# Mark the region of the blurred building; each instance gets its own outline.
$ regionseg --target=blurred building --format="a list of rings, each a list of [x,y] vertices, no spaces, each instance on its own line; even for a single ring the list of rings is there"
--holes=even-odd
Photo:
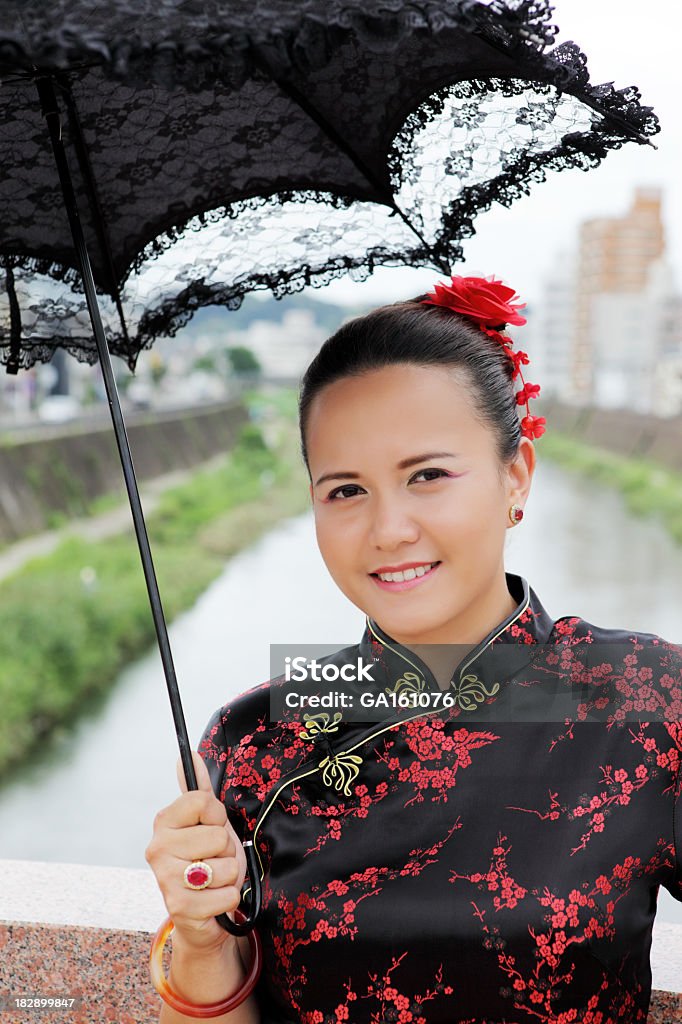
[[[631,366],[634,373],[652,370],[658,343],[650,301],[661,301],[664,273],[652,269],[652,265],[662,258],[665,250],[661,190],[656,188],[638,188],[629,212],[621,218],[594,218],[581,225],[575,285],[575,317],[572,330],[570,381],[565,398],[578,404],[618,404],[628,401],[624,396],[619,367]],[[599,384],[596,378],[599,373],[605,375]]]
[[[592,400],[597,406],[627,408],[640,413],[670,415],[682,409],[680,398],[679,360],[682,355],[682,338],[672,312],[681,300],[675,295],[672,268],[662,259],[650,264],[642,288],[628,293],[604,292],[593,295],[589,334],[593,379]]]
[[[575,253],[565,250],[557,254],[542,284],[542,290],[537,308],[526,311],[528,322],[523,335],[523,344],[518,334],[520,348],[528,352],[531,361],[529,368],[531,381],[541,385],[540,399],[555,397],[563,399],[571,382],[572,351],[575,315],[576,276],[576,260]]]
[[[229,343],[242,345],[250,349],[260,362],[265,376],[280,377],[300,377],[327,337],[327,332],[317,322],[313,313],[309,310],[293,308],[285,311],[280,322],[254,319],[243,332],[230,332]]]
[[[682,414],[682,295],[671,291],[665,296],[660,313],[660,329],[658,353],[653,376],[654,411],[657,415],[668,416]]]

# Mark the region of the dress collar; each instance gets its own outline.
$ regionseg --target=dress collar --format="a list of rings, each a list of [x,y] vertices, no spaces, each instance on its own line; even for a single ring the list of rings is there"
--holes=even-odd
[[[483,700],[493,699],[500,689],[499,681],[501,668],[506,678],[530,661],[529,645],[548,643],[554,622],[524,577],[505,572],[509,593],[518,601],[515,610],[506,618],[495,626],[483,640],[459,662],[453,672],[449,689],[462,710],[475,710]],[[363,662],[374,662],[373,676],[378,690],[389,692],[440,690],[439,685],[432,672],[417,654],[391,637],[373,620],[366,616],[365,630],[359,647]]]

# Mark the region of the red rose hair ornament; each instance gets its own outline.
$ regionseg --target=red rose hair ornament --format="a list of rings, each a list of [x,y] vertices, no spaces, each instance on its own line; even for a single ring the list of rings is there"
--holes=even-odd
[[[546,418],[531,415],[528,403],[529,399],[538,397],[541,386],[525,382],[520,367],[529,363],[528,354],[522,351],[512,352],[513,339],[501,333],[507,324],[522,326],[528,321],[518,313],[526,304],[515,304],[514,300],[519,298],[513,290],[494,278],[466,277],[454,275],[449,284],[439,282],[421,303],[445,307],[470,319],[485,333],[500,343],[513,365],[512,380],[520,376],[523,387],[515,396],[518,405],[525,404],[527,414],[521,421],[522,435],[532,440],[541,436],[545,431]]]

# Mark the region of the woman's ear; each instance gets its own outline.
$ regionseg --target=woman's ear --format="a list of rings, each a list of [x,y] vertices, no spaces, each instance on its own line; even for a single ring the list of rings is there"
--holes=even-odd
[[[509,487],[508,496],[510,502],[523,505],[529,494],[536,463],[536,454],[533,442],[529,438],[521,437],[518,454],[507,470]]]

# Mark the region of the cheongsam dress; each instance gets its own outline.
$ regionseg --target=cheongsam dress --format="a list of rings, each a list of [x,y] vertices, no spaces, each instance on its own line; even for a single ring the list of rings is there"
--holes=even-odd
[[[575,615],[553,620],[523,576],[505,574],[517,608],[457,664],[448,690],[442,690],[426,664],[367,617],[361,641],[322,660],[324,664],[373,663],[372,682],[356,686],[377,693],[449,694],[448,707],[394,706],[372,721],[352,721],[345,712],[292,710],[272,718],[270,697],[285,683],[282,675],[247,690],[213,713],[199,746],[214,786],[240,839],[255,838],[264,900],[257,926],[263,945],[264,967],[256,989],[263,1024],[570,1024],[645,1023],[651,994],[650,945],[660,885],[682,902],[682,647],[652,634],[600,628]]]

